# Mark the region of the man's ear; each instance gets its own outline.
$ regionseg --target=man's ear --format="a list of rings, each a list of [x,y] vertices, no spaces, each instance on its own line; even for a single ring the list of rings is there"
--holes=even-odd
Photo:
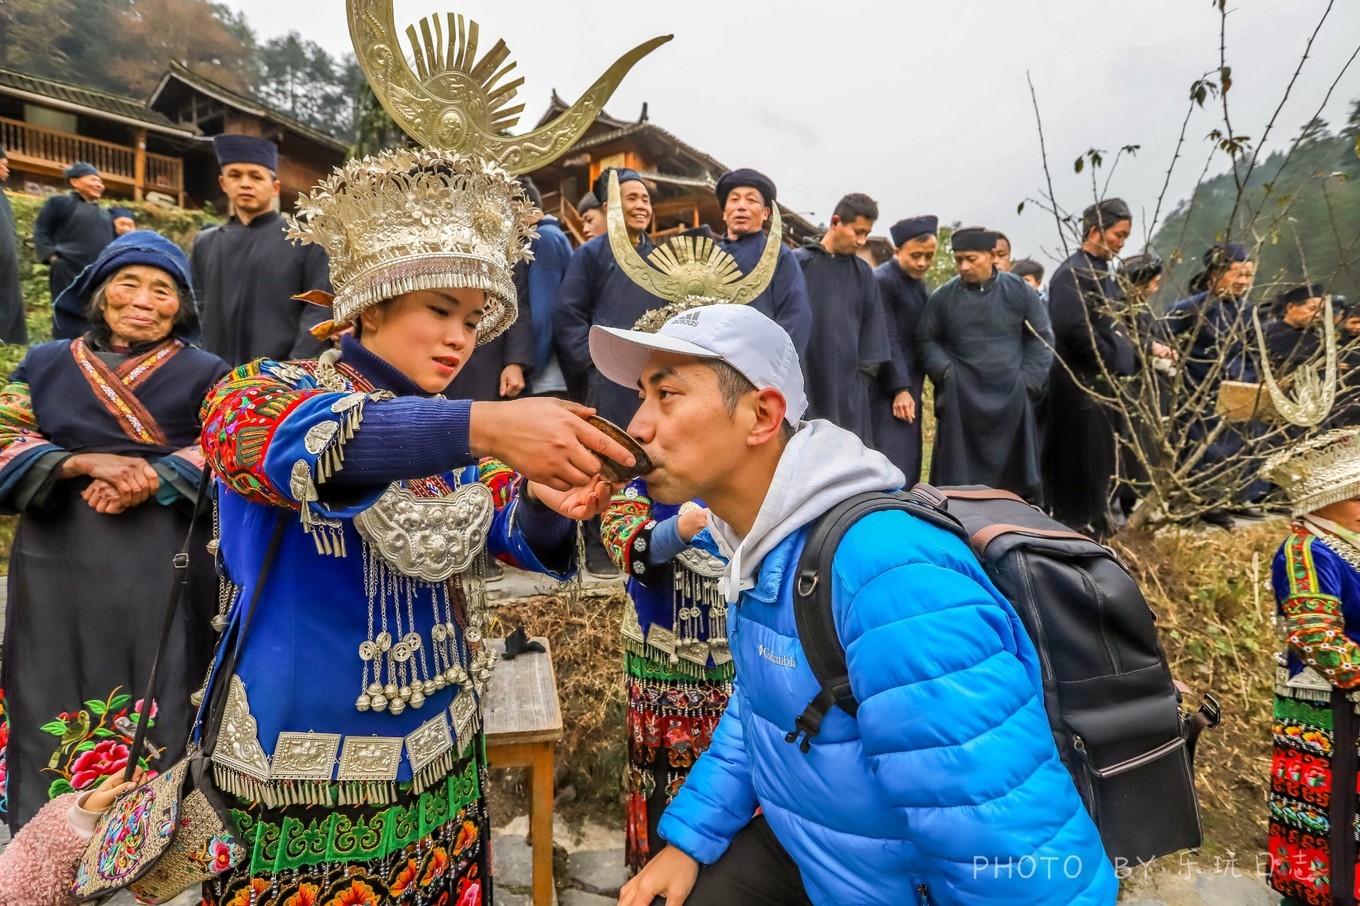
[[[787,408],[786,400],[775,388],[765,388],[757,391],[752,395],[750,405],[753,418],[747,440],[748,446],[760,446],[780,436]]]
[[[833,227],[837,226],[841,224],[841,218],[837,215],[833,214],[830,220],[830,225]]]

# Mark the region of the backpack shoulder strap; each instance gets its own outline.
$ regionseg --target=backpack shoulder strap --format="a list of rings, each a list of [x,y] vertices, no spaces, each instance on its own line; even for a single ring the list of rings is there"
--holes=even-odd
[[[799,559],[795,580],[793,600],[797,630],[809,667],[821,687],[817,695],[795,722],[795,728],[785,736],[788,743],[798,743],[803,753],[809,751],[811,739],[819,734],[821,721],[834,704],[852,716],[857,715],[858,703],[851,690],[844,650],[835,626],[831,582],[823,579],[829,574],[835,553],[845,535],[858,520],[871,513],[886,510],[904,510],[965,540],[967,536],[961,525],[946,511],[947,501],[939,491],[926,484],[919,484],[909,492],[871,492],[857,495],[835,506],[820,517],[809,532]]]

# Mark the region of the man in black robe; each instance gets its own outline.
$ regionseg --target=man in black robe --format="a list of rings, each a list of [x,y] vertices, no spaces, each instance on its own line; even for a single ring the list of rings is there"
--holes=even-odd
[[[202,312],[202,346],[235,366],[266,356],[279,361],[317,356],[325,347],[309,331],[331,317],[329,307],[293,299],[295,295],[315,290],[331,292],[327,254],[317,245],[295,245],[286,238],[284,220],[273,207],[279,192],[277,147],[273,142],[250,136],[233,134],[215,136],[214,147],[221,170],[218,180],[230,203],[232,213],[224,225],[206,228],[195,238],[191,255],[194,287]]]
[[[874,421],[874,446],[904,472],[908,487],[920,480],[922,465],[921,407],[925,376],[916,352],[917,330],[929,293],[923,278],[933,262],[938,246],[937,232],[938,217],[928,215],[899,220],[889,230],[894,247],[894,256],[874,270],[888,330],[890,357],[880,370],[870,392]]]
[[[114,237],[112,218],[98,203],[106,189],[97,169],[89,163],[77,162],[64,172],[72,192],[47,198],[34,223],[33,238],[37,261],[48,265],[51,297],[54,302],[88,264],[93,262]],[[84,311],[64,312],[53,308],[54,339],[75,339],[83,334],[87,326]]]
[[[1277,380],[1284,377],[1319,354],[1322,349],[1322,339],[1318,329],[1324,310],[1324,288],[1317,283],[1293,287],[1279,294],[1276,301],[1276,316],[1262,326],[1262,330],[1272,371]]]
[[[744,168],[725,173],[716,183],[716,195],[723,212],[725,232],[718,245],[732,256],[745,275],[757,265],[765,249],[767,238],[765,226],[772,214],[772,207],[776,202],[776,188],[770,179],[756,170]],[[805,353],[812,329],[812,312],[804,277],[792,251],[781,243],[775,270],[768,287],[748,304],[778,323],[789,334],[800,357]],[[772,241],[780,242],[782,237],[768,237]]]
[[[952,237],[953,252],[959,275],[933,292],[918,324],[918,355],[935,388],[936,435],[929,480],[940,485],[982,484],[1010,491],[1037,503],[1042,501],[1038,431],[1035,409],[1044,394],[1053,358],[1053,335],[1048,312],[1036,293],[1020,278],[994,269],[995,232],[981,228],[957,230]]]
[[[575,252],[560,286],[554,328],[558,357],[569,388],[584,387],[584,403],[596,409],[601,416],[621,426],[627,426],[640,404],[636,388],[624,388],[607,380],[594,369],[589,352],[589,332],[594,325],[632,329],[639,318],[659,305],[656,297],[631,280],[617,265],[607,234],[593,238]],[[637,172],[627,168],[617,170],[622,205],[629,237],[641,258],[647,258],[656,247],[647,231],[652,216],[650,192]],[[607,199],[609,168],[595,180],[594,195]]]
[[[1136,349],[1126,326],[1117,316],[1123,294],[1111,265],[1131,234],[1131,211],[1121,199],[1108,199],[1088,207],[1083,215],[1084,242],[1051,276],[1048,305],[1054,335],[1056,358],[1051,369],[1043,454],[1045,497],[1055,519],[1099,539],[1113,533],[1109,501],[1118,467],[1117,432],[1123,425],[1122,409],[1101,400],[1121,396],[1122,379],[1133,375],[1137,367]]]
[[[864,246],[878,216],[877,203],[866,195],[854,192],[842,198],[835,208],[829,228],[820,240],[813,240],[793,252],[803,272],[812,309],[812,332],[803,362],[809,406],[806,419],[827,419],[872,444],[873,422],[869,388],[882,365],[890,359],[886,323],[871,266],[857,255]]]
[[[27,345],[28,341],[20,278],[18,244],[13,211],[7,196],[0,189],[0,342],[7,344]],[[0,145],[0,182],[6,181],[11,173],[5,149]]]
[[[1210,247],[1203,255],[1203,267],[1187,284],[1194,295],[1173,303],[1162,318],[1160,327],[1176,340],[1184,353],[1177,371],[1185,385],[1174,413],[1184,433],[1182,455],[1199,457],[1192,467],[1193,471],[1217,471],[1216,487],[1226,506],[1212,509],[1202,517],[1211,524],[1231,530],[1233,513],[1250,516],[1261,515],[1254,506],[1269,490],[1268,483],[1256,476],[1260,463],[1252,448],[1257,439],[1269,432],[1268,426],[1258,421],[1235,422],[1223,427],[1216,407],[1223,380],[1257,384],[1260,379],[1260,362],[1251,319],[1252,305],[1247,297],[1255,278],[1255,264],[1250,249],[1241,243],[1232,241]]]
[[[558,358],[570,392],[596,410],[599,415],[626,428],[640,404],[636,388],[625,388],[606,379],[594,368],[589,351],[589,330],[595,325],[632,329],[640,318],[660,304],[657,298],[637,284],[618,266],[607,233],[595,237],[575,251],[560,287],[554,325],[554,337]],[[639,174],[630,168],[619,168],[617,173],[626,229],[640,257],[646,259],[656,247],[647,231],[652,217],[650,192]],[[598,517],[585,529],[587,572],[599,577],[618,576],[618,570],[602,544]],[[592,192],[598,199],[607,199],[610,169],[606,168],[595,181]]]

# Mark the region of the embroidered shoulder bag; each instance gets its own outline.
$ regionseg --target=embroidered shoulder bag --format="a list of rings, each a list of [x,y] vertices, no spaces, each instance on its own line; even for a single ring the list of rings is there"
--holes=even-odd
[[[238,836],[226,805],[212,781],[207,734],[216,732],[227,696],[214,693],[210,705],[202,743],[191,746],[186,756],[166,771],[123,796],[101,816],[77,868],[71,897],[80,901],[94,900],[126,888],[145,903],[164,903],[188,889],[236,867],[248,853]],[[196,523],[209,495],[211,469],[206,468],[185,544],[173,560],[175,577],[164,612],[157,654],[150,672],[143,701],[153,701],[159,664],[188,581],[189,552]],[[212,676],[231,676],[240,641],[248,627],[281,541],[286,515],[280,511],[242,629],[232,646],[220,639]],[[131,752],[141,752],[147,726],[139,721]],[[130,759],[124,778],[130,780],[135,769],[135,759]]]

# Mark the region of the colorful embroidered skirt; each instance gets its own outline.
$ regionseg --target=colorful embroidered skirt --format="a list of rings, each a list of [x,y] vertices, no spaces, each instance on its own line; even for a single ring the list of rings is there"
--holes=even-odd
[[[490,878],[489,826],[483,794],[486,762],[481,738],[444,781],[417,795],[401,795],[395,804],[323,807],[305,805],[270,808],[245,803],[232,811],[240,834],[252,851],[249,861],[204,887],[204,906],[439,906],[489,906],[493,901]]]
[[[1274,709],[1269,828],[1270,885],[1288,898],[1315,906],[1331,906],[1332,848],[1329,812],[1332,790],[1333,721],[1329,703],[1299,700],[1276,695]],[[1347,867],[1345,880],[1360,893],[1355,865]],[[1354,779],[1348,794],[1356,795]]]
[[[702,677],[679,671],[666,660],[625,651],[625,675],[628,704],[627,719],[628,744],[626,860],[630,871],[638,872],[663,845],[655,832],[662,812],[678,792],[699,754],[706,750],[730,696],[733,671],[731,663],[704,672]]]

